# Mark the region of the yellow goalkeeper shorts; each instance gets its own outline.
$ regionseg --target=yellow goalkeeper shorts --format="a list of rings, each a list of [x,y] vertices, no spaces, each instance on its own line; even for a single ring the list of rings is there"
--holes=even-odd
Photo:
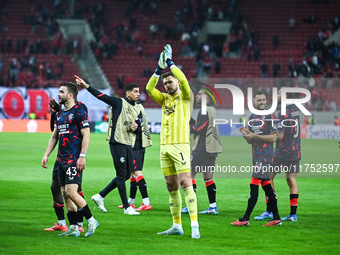
[[[164,175],[165,176],[172,175],[176,175],[179,173],[186,172],[190,172],[191,163],[190,160],[190,145],[188,144],[167,144],[165,145],[160,145],[160,156],[161,168]]]

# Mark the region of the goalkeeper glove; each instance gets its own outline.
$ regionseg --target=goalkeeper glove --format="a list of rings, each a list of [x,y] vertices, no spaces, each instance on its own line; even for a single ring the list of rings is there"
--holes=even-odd
[[[170,45],[171,44],[166,44],[166,46],[164,46],[164,49],[166,62],[169,67],[172,65],[174,65],[174,62],[172,60],[172,49]]]
[[[165,55],[165,53],[166,52],[162,51],[159,58],[158,65],[160,68],[165,69],[167,66]]]
[[[166,46],[164,46],[165,52],[164,50],[166,57],[166,59],[170,59],[171,61],[172,57],[172,49],[170,45],[171,44],[166,44]]]
[[[163,50],[160,55],[158,63],[158,67],[155,71],[155,74],[160,75],[161,75],[162,71],[167,67],[167,63],[165,61],[165,54]]]

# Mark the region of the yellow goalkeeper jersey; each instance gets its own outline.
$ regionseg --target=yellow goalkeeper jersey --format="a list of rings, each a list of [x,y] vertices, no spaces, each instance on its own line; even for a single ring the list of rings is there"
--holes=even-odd
[[[160,137],[161,141],[160,142],[161,145],[168,144],[189,144],[190,126],[189,128],[190,114],[190,87],[188,82],[183,72],[177,67],[173,65],[171,70],[174,75],[178,80],[180,84],[181,93],[177,95],[171,95],[166,93],[162,93],[157,89],[155,88],[158,82],[159,77],[157,75],[153,75],[150,79],[146,87],[147,91],[153,100],[162,106],[162,121]]]

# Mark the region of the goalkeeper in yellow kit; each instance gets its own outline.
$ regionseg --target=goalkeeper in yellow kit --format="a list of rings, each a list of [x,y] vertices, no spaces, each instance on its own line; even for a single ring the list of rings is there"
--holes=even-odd
[[[157,69],[148,82],[146,89],[153,100],[162,106],[162,120],[160,140],[160,156],[161,168],[164,175],[167,187],[170,197],[169,201],[171,214],[173,219],[173,226],[169,229],[163,232],[159,232],[160,235],[183,235],[181,219],[181,212],[182,200],[179,189],[180,185],[184,193],[186,204],[190,215],[192,232],[192,238],[196,239],[200,238],[199,227],[197,219],[197,204],[196,195],[193,189],[190,173],[190,144],[189,140],[190,130],[189,124],[190,116],[190,89],[188,81],[182,71],[176,66],[172,60],[172,51],[171,46],[167,44],[164,51],[161,53]],[[166,93],[161,93],[156,87],[159,77],[168,65],[171,71],[162,75],[163,82]]]

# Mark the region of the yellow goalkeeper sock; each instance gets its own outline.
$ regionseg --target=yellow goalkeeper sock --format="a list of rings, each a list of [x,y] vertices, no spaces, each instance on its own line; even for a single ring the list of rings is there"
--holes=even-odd
[[[182,201],[181,196],[179,190],[175,190],[177,191],[169,191],[170,196],[169,201],[170,209],[173,219],[173,223],[182,224],[181,221],[181,209]]]
[[[185,197],[186,205],[188,209],[189,213],[189,214],[191,221],[197,221],[197,202],[196,195],[194,191],[192,186],[191,186],[184,189],[183,189]]]

